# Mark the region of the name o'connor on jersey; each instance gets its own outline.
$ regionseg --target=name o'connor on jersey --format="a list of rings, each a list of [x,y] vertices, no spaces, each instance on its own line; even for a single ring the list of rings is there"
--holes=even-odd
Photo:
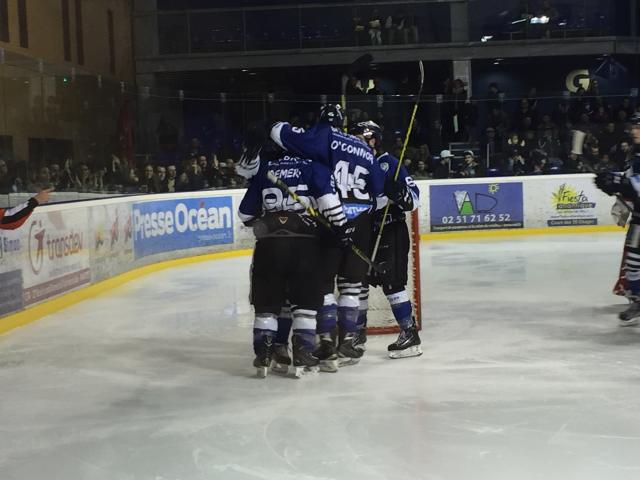
[[[139,210],[134,210],[134,226],[136,239],[152,238],[177,233],[204,231],[232,228],[232,212],[229,207],[189,208],[183,203],[178,203],[173,210],[157,211],[142,214]]]
[[[357,156],[366,160],[372,163],[374,159],[373,154],[364,146],[359,146],[352,143],[345,143],[337,139],[333,139],[331,143],[331,149],[335,151],[340,151]]]

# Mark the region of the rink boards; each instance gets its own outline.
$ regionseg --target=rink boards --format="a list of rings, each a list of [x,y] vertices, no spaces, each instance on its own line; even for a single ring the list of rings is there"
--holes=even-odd
[[[245,190],[226,190],[111,198],[74,203],[56,204],[39,208],[18,231],[0,231],[0,318],[0,333],[35,318],[9,321],[11,314],[79,289],[111,279],[126,272],[183,258],[250,249],[254,240],[251,230],[244,227],[237,217],[237,208]],[[611,228],[614,224],[609,211],[614,201],[594,187],[592,175],[560,175],[554,176],[493,178],[485,179],[417,181],[421,194],[421,205],[418,212],[420,233],[435,238],[439,235],[461,235],[515,233],[573,227],[577,232]],[[0,204],[13,205],[23,198],[4,196]],[[60,194],[59,199],[67,201],[69,194]]]

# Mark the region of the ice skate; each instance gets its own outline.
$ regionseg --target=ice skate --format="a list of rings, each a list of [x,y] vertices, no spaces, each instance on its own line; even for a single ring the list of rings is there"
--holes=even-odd
[[[360,350],[364,353],[366,350],[367,335],[366,331],[366,327],[365,327],[360,330],[359,331],[356,338],[355,348]]]
[[[287,374],[291,363],[291,359],[289,353],[287,344],[275,344],[273,348],[272,360],[271,367],[272,372],[280,374]]]
[[[255,347],[256,353],[256,358],[254,359],[253,366],[256,367],[256,374],[258,378],[266,378],[270,364],[271,364],[272,356],[273,337],[269,335],[262,336],[262,342]]]
[[[338,371],[338,356],[333,338],[330,334],[320,334],[320,340],[319,345],[314,354],[319,359],[319,368],[321,372],[334,373]]]
[[[627,309],[619,314],[620,326],[634,326],[638,325],[640,314],[640,302],[633,300]]]
[[[398,339],[393,343],[388,346],[388,354],[390,358],[394,359],[418,356],[422,355],[421,343],[416,326],[412,326],[400,332]]]
[[[294,336],[293,341],[293,364],[289,369],[289,374],[298,379],[311,374],[317,374],[319,371],[319,359],[305,346],[300,344]]]
[[[358,363],[364,352],[362,349],[357,348],[358,333],[354,332],[349,332],[344,335],[338,348],[338,362],[340,367],[345,366],[354,365]]]

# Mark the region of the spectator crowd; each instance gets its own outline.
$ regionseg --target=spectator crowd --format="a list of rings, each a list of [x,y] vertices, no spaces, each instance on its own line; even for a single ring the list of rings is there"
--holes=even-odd
[[[487,176],[533,175],[561,173],[587,173],[624,170],[634,152],[628,137],[628,119],[640,109],[632,97],[606,97],[599,94],[597,80],[591,80],[589,90],[580,88],[574,95],[540,99],[534,89],[524,98],[509,100],[498,84],[492,83],[484,97],[468,99],[464,82],[457,80],[445,82],[441,101],[423,101],[409,139],[403,162],[415,179],[469,178]],[[60,191],[138,193],[182,192],[216,188],[243,188],[246,182],[234,170],[240,155],[240,146],[215,150],[192,138],[176,155],[149,155],[139,162],[129,162],[113,155],[105,162],[46,161],[38,165],[10,161],[0,156],[0,194],[37,191],[42,188],[52,187]],[[374,79],[366,93],[357,79],[351,78],[347,86],[348,124],[374,119],[383,129],[383,148],[400,158],[404,143],[404,131],[410,112],[411,102],[397,103],[391,115],[382,102],[370,99],[386,98],[380,79]],[[316,111],[292,114],[289,120],[296,127],[309,128],[317,122]],[[405,79],[394,92],[406,95],[410,88]],[[583,132],[584,141],[574,145],[574,131]]]

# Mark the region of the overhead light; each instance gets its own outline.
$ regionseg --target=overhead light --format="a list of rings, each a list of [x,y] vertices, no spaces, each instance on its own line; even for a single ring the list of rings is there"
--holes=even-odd
[[[526,18],[522,19],[521,19],[513,21],[510,23],[513,25],[524,22],[528,21],[527,20]]]
[[[243,69],[240,71],[244,72],[248,72],[249,70],[247,69]]]
[[[491,35],[486,35],[481,38],[481,42],[486,42],[492,39],[494,37]]]
[[[561,27],[567,26],[567,21],[563,21],[565,20],[558,22],[558,26]]]
[[[538,17],[532,17],[530,21],[531,24],[545,24],[549,23],[550,18],[547,16],[543,16],[545,15]]]

